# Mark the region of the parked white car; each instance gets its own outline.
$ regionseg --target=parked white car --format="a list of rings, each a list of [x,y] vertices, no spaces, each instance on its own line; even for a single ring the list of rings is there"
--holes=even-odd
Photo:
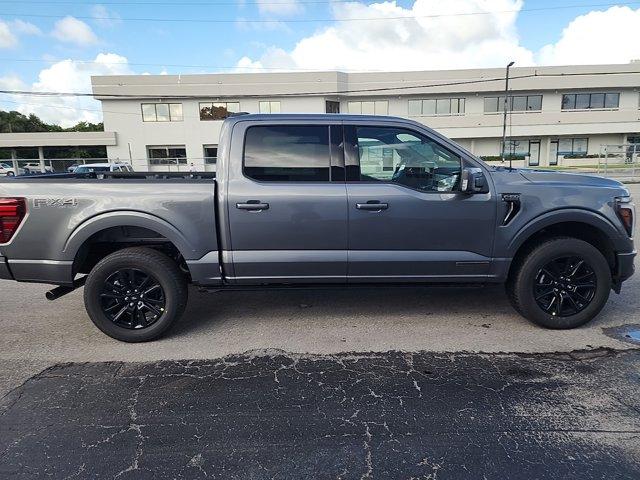
[[[9,163],[0,163],[0,176],[14,176],[16,175],[16,171],[14,167]],[[23,173],[22,169],[19,169],[18,174],[22,174]]]
[[[28,175],[34,173],[53,173],[54,170],[51,166],[47,165],[44,166],[44,170],[42,170],[40,163],[36,162],[26,163],[22,168],[24,169],[24,173]]]
[[[89,164],[80,165],[76,167],[73,173],[80,174],[93,173],[116,172],[132,172],[134,171],[130,164],[123,163],[95,163]]]

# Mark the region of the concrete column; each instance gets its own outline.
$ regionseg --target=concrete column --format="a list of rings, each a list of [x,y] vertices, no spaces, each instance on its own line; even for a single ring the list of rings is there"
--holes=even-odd
[[[541,152],[540,165],[543,166],[549,166],[550,163],[549,160],[551,137],[547,137],[542,139],[541,140]]]
[[[39,146],[38,149],[38,155],[40,167],[40,172],[45,172],[44,152],[42,146]]]
[[[15,149],[11,149],[10,151],[12,162],[12,164],[16,174],[17,176],[19,173],[18,167],[19,169],[18,163],[16,159],[17,158],[16,151]]]

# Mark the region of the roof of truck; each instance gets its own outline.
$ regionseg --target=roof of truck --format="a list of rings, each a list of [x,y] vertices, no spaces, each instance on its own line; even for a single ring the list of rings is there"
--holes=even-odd
[[[390,121],[408,123],[418,123],[411,120],[400,117],[391,116],[373,115],[335,114],[291,114],[287,113],[275,114],[260,114],[236,113],[226,118],[225,122],[235,123],[241,121],[263,121],[284,120],[329,121],[369,121],[373,122]]]

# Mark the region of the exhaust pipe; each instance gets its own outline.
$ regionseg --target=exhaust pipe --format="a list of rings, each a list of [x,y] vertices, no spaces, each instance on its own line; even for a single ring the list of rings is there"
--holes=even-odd
[[[46,298],[50,301],[56,300],[66,295],[83,286],[86,282],[87,276],[84,276],[76,280],[75,279],[73,286],[59,286],[45,293]]]

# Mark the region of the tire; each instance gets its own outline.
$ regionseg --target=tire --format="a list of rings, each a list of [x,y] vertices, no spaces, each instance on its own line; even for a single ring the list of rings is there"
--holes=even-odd
[[[87,312],[92,321],[102,332],[115,339],[125,342],[144,342],[159,338],[180,318],[186,306],[188,295],[187,281],[177,264],[167,256],[151,248],[135,247],[118,251],[102,259],[89,273],[84,291],[84,301]]]
[[[515,265],[506,285],[507,294],[514,308],[523,316],[535,324],[552,329],[568,329],[582,326],[597,316],[608,300],[612,281],[610,268],[606,259],[593,245],[578,239],[567,237],[554,237],[534,247]]]
[[[6,177],[13,177],[15,175],[13,171],[8,171],[6,175],[8,176]]]

